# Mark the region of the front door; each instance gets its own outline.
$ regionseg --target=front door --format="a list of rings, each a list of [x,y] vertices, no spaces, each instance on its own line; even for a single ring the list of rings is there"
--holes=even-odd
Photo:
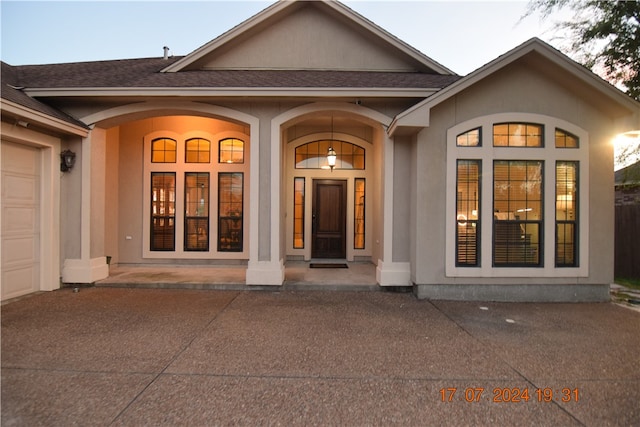
[[[346,258],[346,180],[313,180],[312,233],[312,258]]]

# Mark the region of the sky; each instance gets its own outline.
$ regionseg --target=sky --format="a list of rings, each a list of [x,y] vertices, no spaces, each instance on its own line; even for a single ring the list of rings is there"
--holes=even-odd
[[[1,59],[12,65],[23,65],[151,57],[163,55],[163,46],[168,46],[174,55],[185,55],[220,35],[270,5],[273,1],[108,1],[22,1],[0,0],[1,26]],[[465,75],[533,37],[538,37],[556,46],[550,21],[542,22],[537,15],[521,20],[527,9],[528,2],[515,0],[491,1],[412,1],[344,0],[346,5],[392,34],[458,74]]]
[[[171,54],[179,56],[188,54],[274,3],[276,1],[226,0],[174,1],[122,1],[118,0],[82,1],[75,0],[59,1],[0,0],[0,59],[12,65],[25,65],[156,57],[163,56],[163,46],[169,46]],[[468,74],[533,37],[537,37],[566,53],[564,35],[554,29],[554,24],[568,17],[556,14],[543,20],[535,13],[525,18],[529,3],[525,0],[408,0],[342,0],[347,6],[429,57],[460,75]],[[640,148],[640,138],[634,138],[630,143]],[[615,168],[625,166],[619,162]]]

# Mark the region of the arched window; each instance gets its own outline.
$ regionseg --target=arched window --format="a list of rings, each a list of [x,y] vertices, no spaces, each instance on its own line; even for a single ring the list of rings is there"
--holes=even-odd
[[[335,169],[360,170],[365,170],[365,149],[357,145],[344,141],[319,140],[311,142],[298,146],[295,150],[295,169],[328,169],[327,154],[330,147],[336,151],[337,156]]]
[[[152,163],[176,163],[177,153],[177,144],[176,140],[169,138],[157,138],[152,141],[151,146],[151,151]]]
[[[202,138],[191,138],[186,141],[185,154],[185,163],[210,163],[210,141]]]
[[[219,163],[226,163],[230,164],[239,163],[244,163],[244,141],[234,138],[227,138],[219,141]]]
[[[181,135],[168,131],[157,131],[144,137],[145,176],[143,186],[147,189],[145,195],[148,201],[144,208],[143,236],[146,242],[143,252],[144,258],[188,258],[199,259],[212,258],[225,252],[246,252],[244,242],[245,174],[248,170],[248,163],[244,164],[245,143],[243,139],[232,138],[220,139],[204,132],[194,131]],[[219,163],[215,159],[215,143],[219,142]]]
[[[556,128],[555,133],[555,140],[556,148],[579,148],[579,138],[576,136],[568,132],[558,128]]]
[[[581,169],[588,170],[588,133],[570,123],[550,117],[533,114],[507,113],[481,117],[455,126],[447,131],[447,217],[447,233],[453,237],[447,243],[447,272],[453,276],[471,277],[475,273],[487,277],[508,277],[518,273],[522,267],[539,268],[547,273],[566,277],[577,272],[584,275],[587,269],[580,259],[588,258],[588,233],[579,225],[581,221],[588,221],[587,196],[579,190],[588,187],[588,174],[580,173]],[[482,138],[491,142],[483,144]]]
[[[543,126],[539,124],[511,122],[512,123],[501,123],[493,125],[493,145],[497,147],[543,147],[544,143],[543,138],[544,130]]]
[[[456,146],[465,146],[474,147],[481,146],[481,128],[477,128],[468,131],[461,134],[456,137]]]

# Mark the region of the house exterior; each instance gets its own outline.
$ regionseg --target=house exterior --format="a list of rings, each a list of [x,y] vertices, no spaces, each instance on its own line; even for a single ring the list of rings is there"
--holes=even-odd
[[[640,104],[537,38],[524,43],[463,78],[336,1],[282,1],[275,4],[186,56],[27,66],[2,65],[2,299],[60,287],[62,283],[92,283],[108,276],[110,264],[138,266],[246,266],[246,285],[283,285],[286,264],[292,260],[337,259],[374,263],[379,286],[413,286],[418,298],[517,301],[596,301],[608,299],[608,284],[613,280],[614,210],[612,136],[640,127]],[[68,149],[76,155],[75,166],[68,172],[60,172],[60,153]],[[328,165],[329,148],[337,154],[335,168]]]

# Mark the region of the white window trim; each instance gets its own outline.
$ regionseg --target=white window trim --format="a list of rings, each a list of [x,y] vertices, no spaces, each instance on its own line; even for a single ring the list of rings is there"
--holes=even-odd
[[[566,121],[545,115],[522,113],[501,113],[481,117],[458,124],[447,131],[446,222],[445,264],[446,277],[587,277],[589,272],[589,136],[586,131]],[[540,160],[544,162],[544,258],[542,267],[493,267],[492,262],[493,251],[492,244],[493,178],[493,160]],[[482,160],[480,223],[481,230],[480,265],[476,267],[457,267],[455,261],[455,221],[451,220],[456,214],[456,165],[459,159]],[[556,161],[579,161],[578,260],[578,267],[555,267],[555,197]],[[521,147],[493,147],[493,124],[506,122],[515,122],[538,123],[544,125],[544,148]],[[481,126],[482,147],[456,147],[456,135]],[[557,127],[579,137],[579,148],[555,148],[555,131]]]
[[[171,131],[155,131],[144,136],[143,213],[143,235],[142,258],[150,259],[249,259],[249,199],[250,195],[249,188],[250,177],[249,172],[250,165],[249,159],[249,136],[238,132],[222,132],[214,135],[201,131],[191,131],[183,134],[179,134]],[[240,172],[244,173],[243,204],[243,252],[238,252],[217,251],[218,221],[218,172]],[[151,172],[176,172],[176,198],[175,251],[150,251],[150,206]],[[209,173],[210,179],[209,222],[209,251],[184,251],[184,188],[185,172],[204,172]],[[151,163],[151,143],[154,139],[162,137],[171,138],[177,140],[177,163]],[[218,162],[218,144],[220,139],[235,138],[244,140],[244,163],[227,164]],[[185,141],[192,138],[202,138],[211,141],[211,150],[210,163],[185,163]]]

